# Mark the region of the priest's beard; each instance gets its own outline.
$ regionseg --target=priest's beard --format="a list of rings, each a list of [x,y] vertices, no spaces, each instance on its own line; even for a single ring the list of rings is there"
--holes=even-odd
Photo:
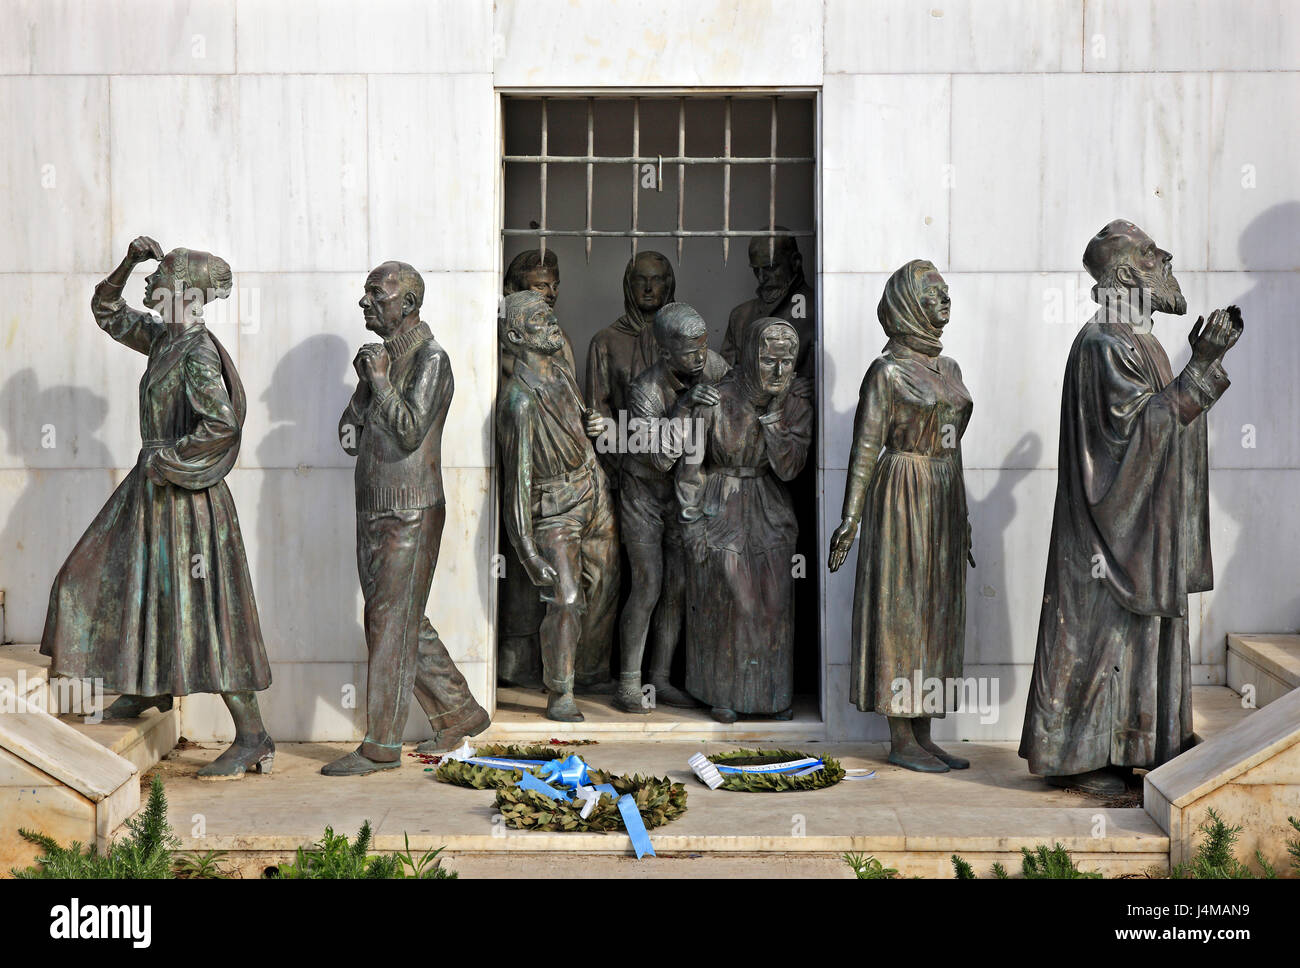
[[[1161,268],[1148,275],[1142,277],[1142,297],[1149,311],[1182,315],[1187,312],[1187,304],[1178,282],[1174,276],[1168,263],[1164,263]]]

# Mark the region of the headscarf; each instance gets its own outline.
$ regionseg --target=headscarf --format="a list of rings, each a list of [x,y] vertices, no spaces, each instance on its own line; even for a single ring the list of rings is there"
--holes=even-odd
[[[907,263],[892,274],[886,283],[878,308],[878,320],[890,339],[890,344],[900,344],[928,356],[937,356],[942,350],[941,336],[942,329],[931,324],[919,301],[922,288],[922,279],[925,274],[936,270],[934,265],[926,260],[914,260]]]
[[[797,332],[789,322],[777,317],[764,317],[751,322],[746,329],[739,364],[732,372],[739,381],[745,395],[750,401],[757,401],[770,395],[762,388],[758,370],[759,353],[765,343],[779,340],[791,342],[797,360],[799,340]]]
[[[626,266],[623,278],[624,315],[616,321],[615,326],[623,327],[633,334],[641,334],[653,320],[653,313],[646,317],[637,304],[632,288],[632,277],[638,259],[653,257],[661,261],[664,265],[667,282],[664,305],[675,301],[675,278],[672,266],[667,257],[657,252],[648,250],[640,253],[630,259]]]

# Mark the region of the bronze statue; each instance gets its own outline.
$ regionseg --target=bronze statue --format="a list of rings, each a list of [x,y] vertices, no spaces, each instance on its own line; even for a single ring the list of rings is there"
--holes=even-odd
[[[401,766],[402,734],[413,692],[429,719],[435,736],[418,747],[423,752],[445,752],[490,726],[490,716],[477,702],[425,613],[447,514],[441,471],[441,438],[455,385],[449,359],[420,315],[425,286],[418,272],[405,262],[384,262],[368,275],[360,303],[366,327],[384,340],[362,346],[353,363],[359,383],[338,424],[341,447],[357,459],[355,470],[356,547],[358,571],[365,599],[364,625],[369,656],[367,683],[367,733],[359,748],[321,768],[326,776],[364,775]]]
[[[815,293],[803,275],[803,259],[794,236],[787,234],[772,236],[753,236],[748,243],[749,262],[758,284],[755,297],[738,305],[731,311],[721,354],[730,365],[735,366],[740,362],[746,340],[745,329],[756,320],[772,317],[783,319],[795,329],[800,341],[800,347],[795,376],[810,381],[814,374],[816,333]]]
[[[1187,303],[1171,270],[1172,257],[1133,223],[1116,219],[1089,241],[1082,262],[1095,281],[1092,298],[1102,307],[1075,337],[1067,360],[1062,393],[1057,489],[1034,666],[1020,749],[1031,770],[1054,785],[1103,794],[1123,793],[1131,767],[1152,769],[1180,754],[1192,741],[1192,710],[1187,594],[1212,588],[1209,536],[1206,412],[1230,385],[1220,360],[1241,336],[1243,324],[1236,306],[1214,311],[1190,330],[1191,359],[1175,378],[1165,351],[1151,331],[1153,312],[1185,314]]]
[[[811,441],[812,408],[807,399],[791,392],[799,344],[797,333],[784,319],[758,319],[747,328],[740,362],[718,385],[718,404],[694,406],[689,413],[701,459],[677,462],[676,487],[688,564],[686,660],[686,691],[709,706],[717,722],[734,723],[741,712],[791,719],[793,714],[794,581],[792,563],[799,528],[785,484],[803,469]]]
[[[499,551],[504,562],[504,573],[501,580],[498,612],[500,619],[498,638],[496,675],[500,684],[534,688],[541,687],[541,666],[539,631],[545,612],[545,606],[511,546],[504,529],[499,536]],[[512,259],[504,275],[503,295],[523,291],[537,292],[553,309],[557,303],[560,278],[555,250],[528,249],[521,252]],[[509,379],[513,358],[506,347],[499,347],[500,372],[499,391],[503,391]],[[571,370],[576,372],[573,349],[568,336],[564,334],[564,356]]]
[[[733,366],[739,363],[745,341],[745,329],[757,320],[772,317],[785,319],[799,335],[799,350],[792,393],[807,398],[813,406],[813,422],[809,431],[814,441],[818,438],[814,379],[817,364],[815,290],[806,280],[803,260],[795,237],[777,225],[778,236],[752,236],[748,245],[749,264],[757,282],[755,297],[736,306],[730,314],[721,354]],[[820,611],[819,570],[812,566],[821,553],[817,541],[819,491],[817,485],[816,459],[807,461],[803,470],[786,484],[800,528],[795,551],[804,566],[795,585],[796,612],[809,624]],[[817,653],[815,627],[810,624],[808,634],[798,636],[802,654],[796,658],[799,677],[820,676],[820,657]]]
[[[630,259],[625,268],[622,283],[624,313],[612,324],[596,333],[589,344],[585,383],[587,404],[608,419],[618,421],[620,413],[627,410],[626,394],[630,382],[656,361],[657,353],[651,324],[657,311],[675,298],[675,279],[672,267],[665,255],[654,251],[643,251]],[[616,487],[620,482],[619,470],[622,456],[616,449],[599,455]]]
[[[931,740],[931,717],[954,710],[936,710],[929,696],[951,697],[947,684],[961,678],[964,657],[965,565],[971,554],[960,440],[969,421],[973,403],[954,360],[941,354],[940,338],[950,316],[948,286],[930,261],[914,260],[890,276],[878,307],[878,318],[889,339],[882,355],[871,364],[861,384],[841,522],[832,539],[829,566],[833,573],[842,566],[863,520],[852,617],[852,662],[850,700],[860,709],[888,716],[891,741],[889,762],[922,773],[968,768],[968,760],[948,753]],[[942,683],[939,689],[916,689],[916,684]]]
[[[575,722],[584,720],[572,697],[577,683],[607,681],[619,579],[617,536],[607,480],[590,440],[605,429],[600,413],[586,408],[571,369],[563,361],[563,335],[555,313],[539,294],[529,291],[507,295],[499,324],[499,342],[512,356],[511,374],[498,402],[496,423],[504,486],[503,520],[513,548],[547,608],[539,631],[544,683],[549,692],[546,716],[557,721]]]
[[[270,686],[271,677],[235,506],[224,478],[235,464],[246,410],[245,392],[230,356],[201,319],[203,305],[232,291],[230,265],[210,253],[178,248],[164,255],[156,240],[141,236],[131,242],[125,259],[95,289],[91,308],[99,327],[120,343],[150,358],[140,387],[141,450],[136,464],[107,502],[58,573],[52,588],[40,652],[52,657],[52,675],[103,680],[105,691],[121,694],[104,714],[109,719],[133,718],[150,708],[171,709],[173,697],[196,693],[221,693],[237,731],[234,743],[198,774],[204,778],[237,779],[249,770],[269,774],[276,748],[264,727],[255,693]],[[162,317],[127,308],[121,294],[134,266],[151,259],[160,263],[146,280],[145,305]]]
[[[720,398],[714,386],[730,369],[723,359],[707,347],[707,324],[693,308],[683,303],[671,302],[659,309],[651,324],[659,359],[633,380],[625,392],[631,441],[640,437],[648,446],[629,447],[623,457],[619,504],[619,533],[631,564],[630,594],[621,615],[621,669],[619,687],[612,704],[629,713],[648,713],[651,705],[641,700],[641,669],[646,640],[653,623],[654,639],[649,674],[656,702],[692,708],[696,701],[669,683],[670,669],[683,624],[686,569],[672,472],[678,460],[697,456],[682,454],[687,438],[682,428],[693,407],[714,407]]]

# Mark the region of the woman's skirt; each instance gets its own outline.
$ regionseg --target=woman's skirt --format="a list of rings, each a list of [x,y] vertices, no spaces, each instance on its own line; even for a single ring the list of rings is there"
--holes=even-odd
[[[897,717],[940,716],[952,710],[953,682],[961,677],[964,650],[965,576],[969,540],[965,491],[958,463],[952,458],[886,451],[881,457],[869,487],[860,538],[852,622],[852,674],[850,699],[859,709]]]

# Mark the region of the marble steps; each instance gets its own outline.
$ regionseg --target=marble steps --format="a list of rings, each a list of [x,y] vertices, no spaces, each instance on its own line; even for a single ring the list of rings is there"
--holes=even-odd
[[[49,682],[49,658],[40,654],[37,645],[10,645],[0,646],[0,687],[8,683],[19,689],[30,704],[54,716],[89,739],[132,763],[142,776],[175,747],[180,737],[180,714],[175,708],[165,713],[150,709],[137,719],[93,722],[82,710],[101,711],[117,698],[114,694],[105,694],[82,706],[78,695]]]
[[[74,841],[104,849],[119,826],[140,807],[140,787],[136,765],[74,727],[49,714],[6,684],[0,684],[0,875],[33,862],[38,849],[18,836],[19,828],[38,830],[65,845]]]
[[[1300,634],[1230,634],[1227,638],[1226,673],[1228,685],[1237,693],[1244,695],[1249,691],[1256,707],[1264,707],[1300,686]]]
[[[92,722],[79,710],[79,696],[48,680],[49,660],[33,645],[0,645],[0,877],[13,867],[31,864],[37,849],[18,836],[18,827],[42,831],[65,845],[74,840],[103,849],[141,805],[140,778],[174,748],[179,738],[179,716],[175,709],[162,714],[155,709],[132,721]],[[115,696],[93,697],[91,711],[99,711]]]
[[[1208,819],[1208,811],[1213,808],[1226,823],[1243,827],[1236,849],[1238,858],[1251,858],[1258,847],[1281,873],[1290,869],[1285,842],[1296,835],[1286,818],[1300,815],[1300,690],[1293,689],[1217,731],[1188,751],[1144,776],[1144,810],[1170,838],[1170,865],[1189,862],[1201,837],[1197,828]]]

